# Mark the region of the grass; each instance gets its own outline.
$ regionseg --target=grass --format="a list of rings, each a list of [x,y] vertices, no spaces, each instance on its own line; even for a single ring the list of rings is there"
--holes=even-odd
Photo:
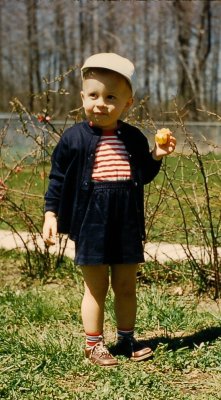
[[[66,268],[59,272],[44,285],[39,281],[28,281],[21,271],[24,256],[16,251],[8,252],[1,250],[0,275],[1,288],[0,295],[0,395],[1,399],[20,400],[78,399],[107,400],[166,400],[170,399],[195,400],[204,400],[221,399],[221,312],[218,304],[207,298],[200,298],[195,295],[190,285],[187,270],[180,280],[177,274],[175,283],[161,279],[157,284],[144,284],[144,280],[138,279],[138,298],[137,335],[154,348],[154,357],[146,362],[134,363],[119,356],[119,367],[112,369],[104,369],[90,364],[83,356],[84,338],[80,315],[80,306],[83,290],[83,284],[80,272],[67,261]],[[107,300],[105,326],[107,344],[113,343],[115,336],[115,322],[113,312],[113,298],[110,290]],[[153,266],[146,265],[145,273],[151,275]],[[182,288],[182,294],[176,294],[178,286]]]
[[[42,225],[44,210],[44,194],[46,190],[47,179],[44,174],[48,174],[49,166],[44,168],[43,164],[37,165],[34,163],[31,165],[24,164],[20,170],[12,172],[6,182],[8,190],[5,200],[1,202],[1,212],[0,229],[9,229],[11,224],[17,230],[29,231],[32,225],[35,225],[35,229],[41,229]],[[3,173],[6,175],[9,171],[4,170]]]

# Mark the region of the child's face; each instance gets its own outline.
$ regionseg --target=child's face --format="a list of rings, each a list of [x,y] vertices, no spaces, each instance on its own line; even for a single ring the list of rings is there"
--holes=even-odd
[[[81,95],[86,116],[88,120],[92,122],[96,126],[105,130],[117,128],[117,122],[121,116],[132,104],[133,100],[130,88],[125,79],[115,72],[107,71],[95,71],[83,80],[83,88]]]

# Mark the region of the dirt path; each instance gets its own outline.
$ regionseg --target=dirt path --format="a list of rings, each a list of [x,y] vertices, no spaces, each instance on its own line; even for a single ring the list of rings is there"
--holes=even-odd
[[[156,260],[162,263],[169,261],[180,261],[188,259],[188,255],[189,253],[187,248],[185,245],[177,244],[171,244],[163,242],[159,243],[155,242],[156,243],[147,242],[145,245],[145,261]],[[16,249],[25,250],[26,245],[30,250],[34,250],[38,245],[42,250],[44,247],[44,243],[40,235],[36,234],[35,238],[27,232],[19,232],[19,234],[14,234],[13,232],[5,230],[0,230],[0,247],[8,250],[18,248]],[[212,251],[202,247],[190,246],[189,250],[192,254],[194,258],[207,262],[209,259],[209,253]],[[65,255],[73,259],[74,257],[74,242],[68,239],[67,245],[65,251]],[[57,253],[59,249],[59,244],[57,241],[56,245],[51,247],[50,250],[53,253]],[[218,250],[219,255],[221,258],[221,246]]]

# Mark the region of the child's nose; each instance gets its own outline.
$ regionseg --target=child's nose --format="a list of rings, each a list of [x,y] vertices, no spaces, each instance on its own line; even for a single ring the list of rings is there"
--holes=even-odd
[[[96,105],[99,107],[105,107],[105,102],[103,98],[104,97],[99,97],[97,100]]]

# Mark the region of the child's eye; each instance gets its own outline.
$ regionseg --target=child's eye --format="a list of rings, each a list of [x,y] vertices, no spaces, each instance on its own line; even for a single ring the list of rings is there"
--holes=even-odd
[[[116,97],[113,95],[109,95],[106,97],[110,100],[114,100]]]
[[[97,97],[96,94],[97,93],[90,93],[89,96],[90,98],[95,99]]]

